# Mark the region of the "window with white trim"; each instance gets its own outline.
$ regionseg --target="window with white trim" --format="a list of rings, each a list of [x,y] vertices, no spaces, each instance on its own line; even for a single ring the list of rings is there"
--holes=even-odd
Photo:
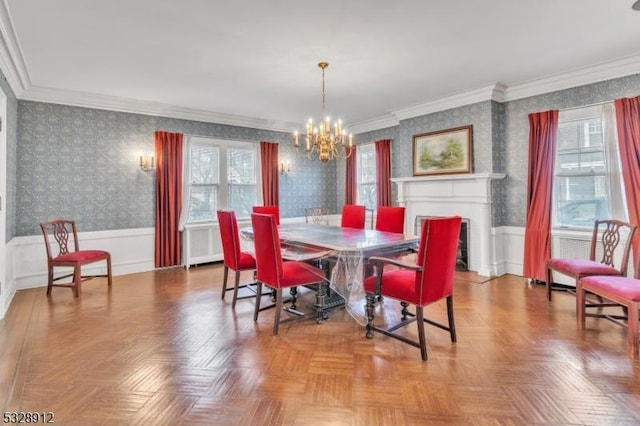
[[[615,218],[626,221],[627,214],[624,202],[624,189],[621,176],[613,105],[606,104],[564,111],[560,111],[554,175],[553,210],[553,223],[555,228],[593,228],[594,220]]]
[[[357,199],[357,203],[363,205],[369,209],[375,209],[377,206],[376,183],[376,161],[374,143],[359,145],[356,150],[357,158],[357,186],[358,190]]]
[[[185,178],[185,207],[188,213],[185,223],[194,223],[217,220],[216,211],[220,209],[234,209],[237,219],[249,218],[252,206],[257,204],[258,186],[258,155],[257,144],[247,142],[220,140],[197,137],[189,137],[185,158],[184,174]]]

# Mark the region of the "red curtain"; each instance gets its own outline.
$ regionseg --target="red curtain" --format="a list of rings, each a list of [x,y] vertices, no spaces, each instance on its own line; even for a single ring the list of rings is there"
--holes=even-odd
[[[391,206],[391,140],[387,139],[383,140],[375,141],[376,169],[376,184],[377,202],[378,206]]]
[[[277,206],[279,203],[279,179],[278,156],[278,144],[265,141],[260,141],[260,148],[262,176],[262,184],[263,206]]]
[[[162,267],[181,265],[181,242],[179,226],[182,204],[183,134],[155,131],[156,184],[156,215],[155,238],[155,267]]]
[[[551,222],[553,175],[557,141],[558,119],[559,114],[558,110],[529,114],[529,122],[530,128],[529,143],[527,195],[527,221],[525,229],[523,276],[532,278],[542,281],[546,281],[546,260],[551,257]]]
[[[350,154],[346,160],[346,175],[345,198],[345,204],[349,205],[356,204],[357,200],[357,180],[356,167],[357,163],[356,148],[357,147],[353,146],[349,149]]]
[[[630,222],[635,225],[640,225],[640,174],[640,96],[633,98],[625,98],[615,100],[616,117],[621,163]],[[635,262],[638,261],[640,246],[640,232],[636,231],[632,243]]]

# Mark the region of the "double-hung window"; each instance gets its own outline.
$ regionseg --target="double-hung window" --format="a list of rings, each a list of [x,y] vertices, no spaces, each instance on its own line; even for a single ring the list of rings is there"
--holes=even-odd
[[[560,112],[554,174],[553,213],[554,228],[592,228],[596,219],[618,218],[625,220],[627,216],[624,206],[624,193],[619,164],[613,105],[608,104],[563,111]]]
[[[197,137],[189,137],[185,152],[185,164],[184,171],[185,186],[183,208],[187,214],[184,223],[188,224],[216,220],[216,210],[221,209],[230,209],[234,210],[238,218],[246,218],[250,216],[252,206],[257,204],[258,188],[258,156],[257,145],[247,142],[220,140]]]
[[[376,163],[374,143],[362,145],[357,147],[356,151],[357,157],[357,177],[358,197],[357,202],[372,210],[376,208],[377,204],[376,185]]]

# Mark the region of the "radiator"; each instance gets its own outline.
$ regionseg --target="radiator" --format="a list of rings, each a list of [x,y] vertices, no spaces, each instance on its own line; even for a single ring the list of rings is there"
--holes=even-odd
[[[194,265],[222,260],[222,249],[220,241],[219,229],[217,223],[206,223],[208,224],[188,225],[183,232],[182,264],[187,268]]]

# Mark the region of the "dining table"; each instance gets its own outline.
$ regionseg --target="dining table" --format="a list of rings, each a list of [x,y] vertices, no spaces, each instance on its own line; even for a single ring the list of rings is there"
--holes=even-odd
[[[365,293],[363,285],[364,278],[373,272],[373,268],[367,261],[372,256],[384,256],[395,257],[417,250],[419,238],[415,235],[384,232],[373,229],[360,229],[329,225],[309,223],[282,223],[278,227],[283,259],[301,261],[318,262],[326,272],[324,279],[330,290],[328,295],[321,289],[319,295],[321,299],[318,305],[318,322],[322,322],[326,317],[327,310],[339,305],[344,305],[349,314],[360,324],[366,325]],[[253,231],[251,227],[241,228],[243,250],[252,252]]]

